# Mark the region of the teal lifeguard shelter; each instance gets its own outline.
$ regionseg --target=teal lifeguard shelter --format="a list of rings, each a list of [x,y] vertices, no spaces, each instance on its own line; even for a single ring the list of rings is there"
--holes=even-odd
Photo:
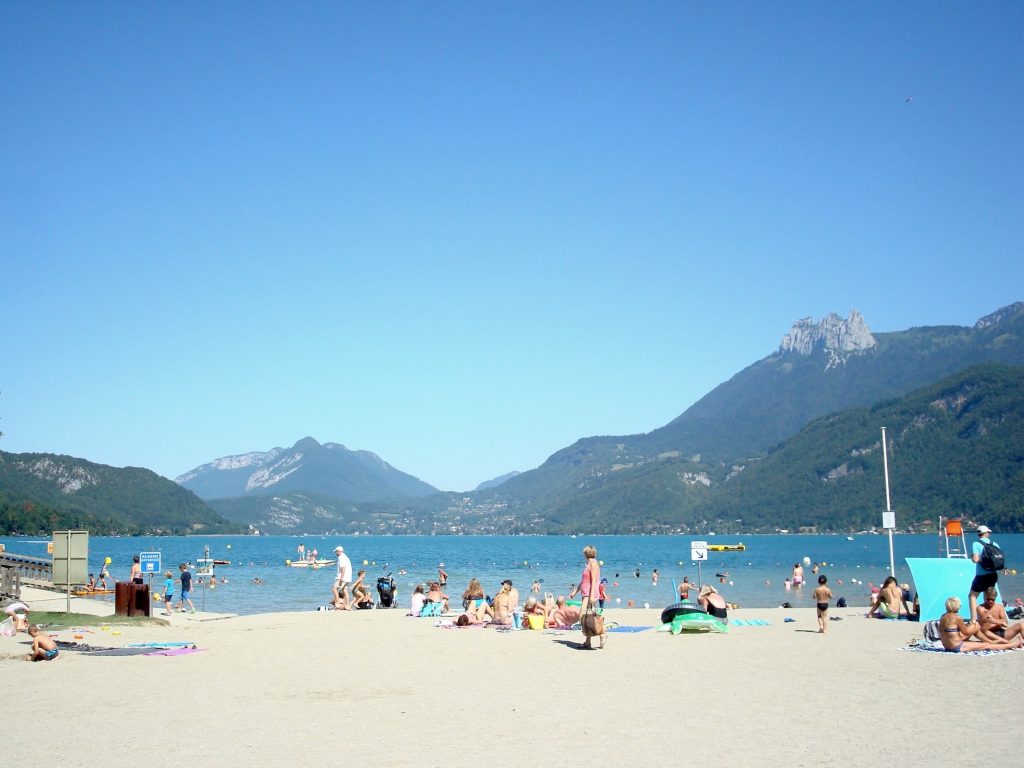
[[[938,619],[945,613],[945,601],[953,595],[961,599],[960,615],[966,619],[970,618],[968,598],[971,584],[977,570],[967,548],[961,518],[939,518],[939,556],[934,558],[905,558],[911,571],[918,596],[920,609],[919,620],[923,622]],[[1003,599],[998,593],[998,600]]]

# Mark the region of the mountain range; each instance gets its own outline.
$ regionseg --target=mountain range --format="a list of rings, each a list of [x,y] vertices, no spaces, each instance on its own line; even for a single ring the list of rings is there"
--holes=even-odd
[[[340,498],[355,502],[377,501],[428,496],[440,492],[436,488],[393,467],[370,451],[350,451],[342,445],[334,443],[321,444],[311,437],[305,437],[288,449],[274,448],[265,452],[255,452],[221,458],[200,466],[176,478],[176,482],[205,499],[274,495],[298,491]]]
[[[212,502],[218,511],[239,522],[248,521],[275,530],[398,532],[531,532],[699,530],[729,525],[713,502],[730,482],[816,419],[897,399],[981,362],[1024,366],[1024,303],[1016,303],[980,319],[973,327],[943,326],[874,334],[858,311],[844,318],[832,313],[821,320],[801,319],[782,337],[778,350],[721,384],[670,423],[645,435],[587,437],[557,452],[536,469],[486,482],[470,493],[422,495],[389,503],[385,496],[355,498],[321,483],[315,488],[296,482],[263,487],[271,498],[245,503],[242,494]],[[837,528],[859,524],[852,496],[838,495],[836,503],[827,505]],[[227,466],[219,472],[231,471],[235,456],[204,466]],[[813,515],[800,525],[822,524]],[[759,516],[747,514],[748,529]],[[757,529],[771,529],[763,519]],[[279,461],[278,452],[266,461]]]
[[[878,525],[878,426],[890,426],[893,481],[900,493],[901,525],[911,528],[944,514],[962,514],[998,522],[1002,530],[1024,530],[1019,501],[1024,479],[1021,408],[1024,358],[1024,303],[1016,303],[980,319],[973,327],[939,326],[873,334],[859,312],[798,321],[782,338],[777,350],[719,385],[667,425],[643,435],[586,437],[552,455],[538,468],[497,478],[468,493],[443,493],[370,453],[306,437],[293,446],[215,459],[179,477],[178,486],[146,470],[112,468],[48,454],[0,454],[0,533],[49,530],[56,525],[84,525],[98,532],[219,531],[259,528],[265,532],[356,533],[498,533],[771,531],[777,529],[849,530]]]

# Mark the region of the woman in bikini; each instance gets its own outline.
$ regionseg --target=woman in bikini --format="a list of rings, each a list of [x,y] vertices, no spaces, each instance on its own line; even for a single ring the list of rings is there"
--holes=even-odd
[[[939,619],[940,638],[944,651],[957,653],[980,650],[1007,650],[1021,647],[1022,637],[1017,637],[1013,642],[1002,642],[978,641],[970,640],[973,636],[977,635],[981,627],[976,621],[969,624],[965,623],[958,613],[961,607],[961,601],[955,597],[950,597],[945,602],[946,613]]]
[[[479,601],[485,601],[485,593],[479,580],[475,578],[471,578],[465,591],[462,596],[463,604],[466,608],[471,601],[476,601],[477,607],[479,606]]]
[[[443,605],[443,610],[446,614],[449,610],[448,599],[448,595],[441,591],[441,585],[436,581],[431,583],[426,598],[433,602],[441,602]]]
[[[880,618],[895,619],[900,616],[903,605],[903,596],[902,592],[893,576],[889,576],[885,580],[882,587],[875,596],[867,614],[869,618],[874,617],[877,609],[880,613]]]
[[[512,602],[511,592],[512,586],[506,583],[494,598],[492,606],[493,616],[493,622],[497,624],[508,625],[512,625],[512,612],[515,607]]]

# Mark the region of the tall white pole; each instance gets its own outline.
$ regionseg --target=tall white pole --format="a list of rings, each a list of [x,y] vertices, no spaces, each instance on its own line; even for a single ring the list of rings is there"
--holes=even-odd
[[[882,437],[883,459],[884,468],[886,503],[886,511],[888,520],[883,522],[891,523],[893,525],[887,525],[889,541],[890,563],[890,575],[895,578],[894,551],[893,544],[893,531],[894,519],[892,514],[888,468],[887,456],[886,427],[881,427]]]

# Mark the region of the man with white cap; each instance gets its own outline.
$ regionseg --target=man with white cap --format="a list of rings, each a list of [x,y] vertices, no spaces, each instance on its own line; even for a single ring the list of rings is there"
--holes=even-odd
[[[977,527],[978,540],[972,544],[972,560],[976,565],[976,574],[972,582],[969,595],[970,618],[972,623],[977,622],[977,597],[988,589],[995,587],[998,579],[998,570],[1002,568],[1002,553],[997,544],[990,539],[991,529],[984,525]],[[998,560],[993,561],[993,555],[998,555]]]
[[[332,587],[332,591],[334,599],[334,605],[336,609],[345,610],[349,610],[348,599],[348,588],[352,578],[352,565],[350,559],[344,552],[343,547],[339,545],[334,549],[337,559],[337,569],[336,578]]]

